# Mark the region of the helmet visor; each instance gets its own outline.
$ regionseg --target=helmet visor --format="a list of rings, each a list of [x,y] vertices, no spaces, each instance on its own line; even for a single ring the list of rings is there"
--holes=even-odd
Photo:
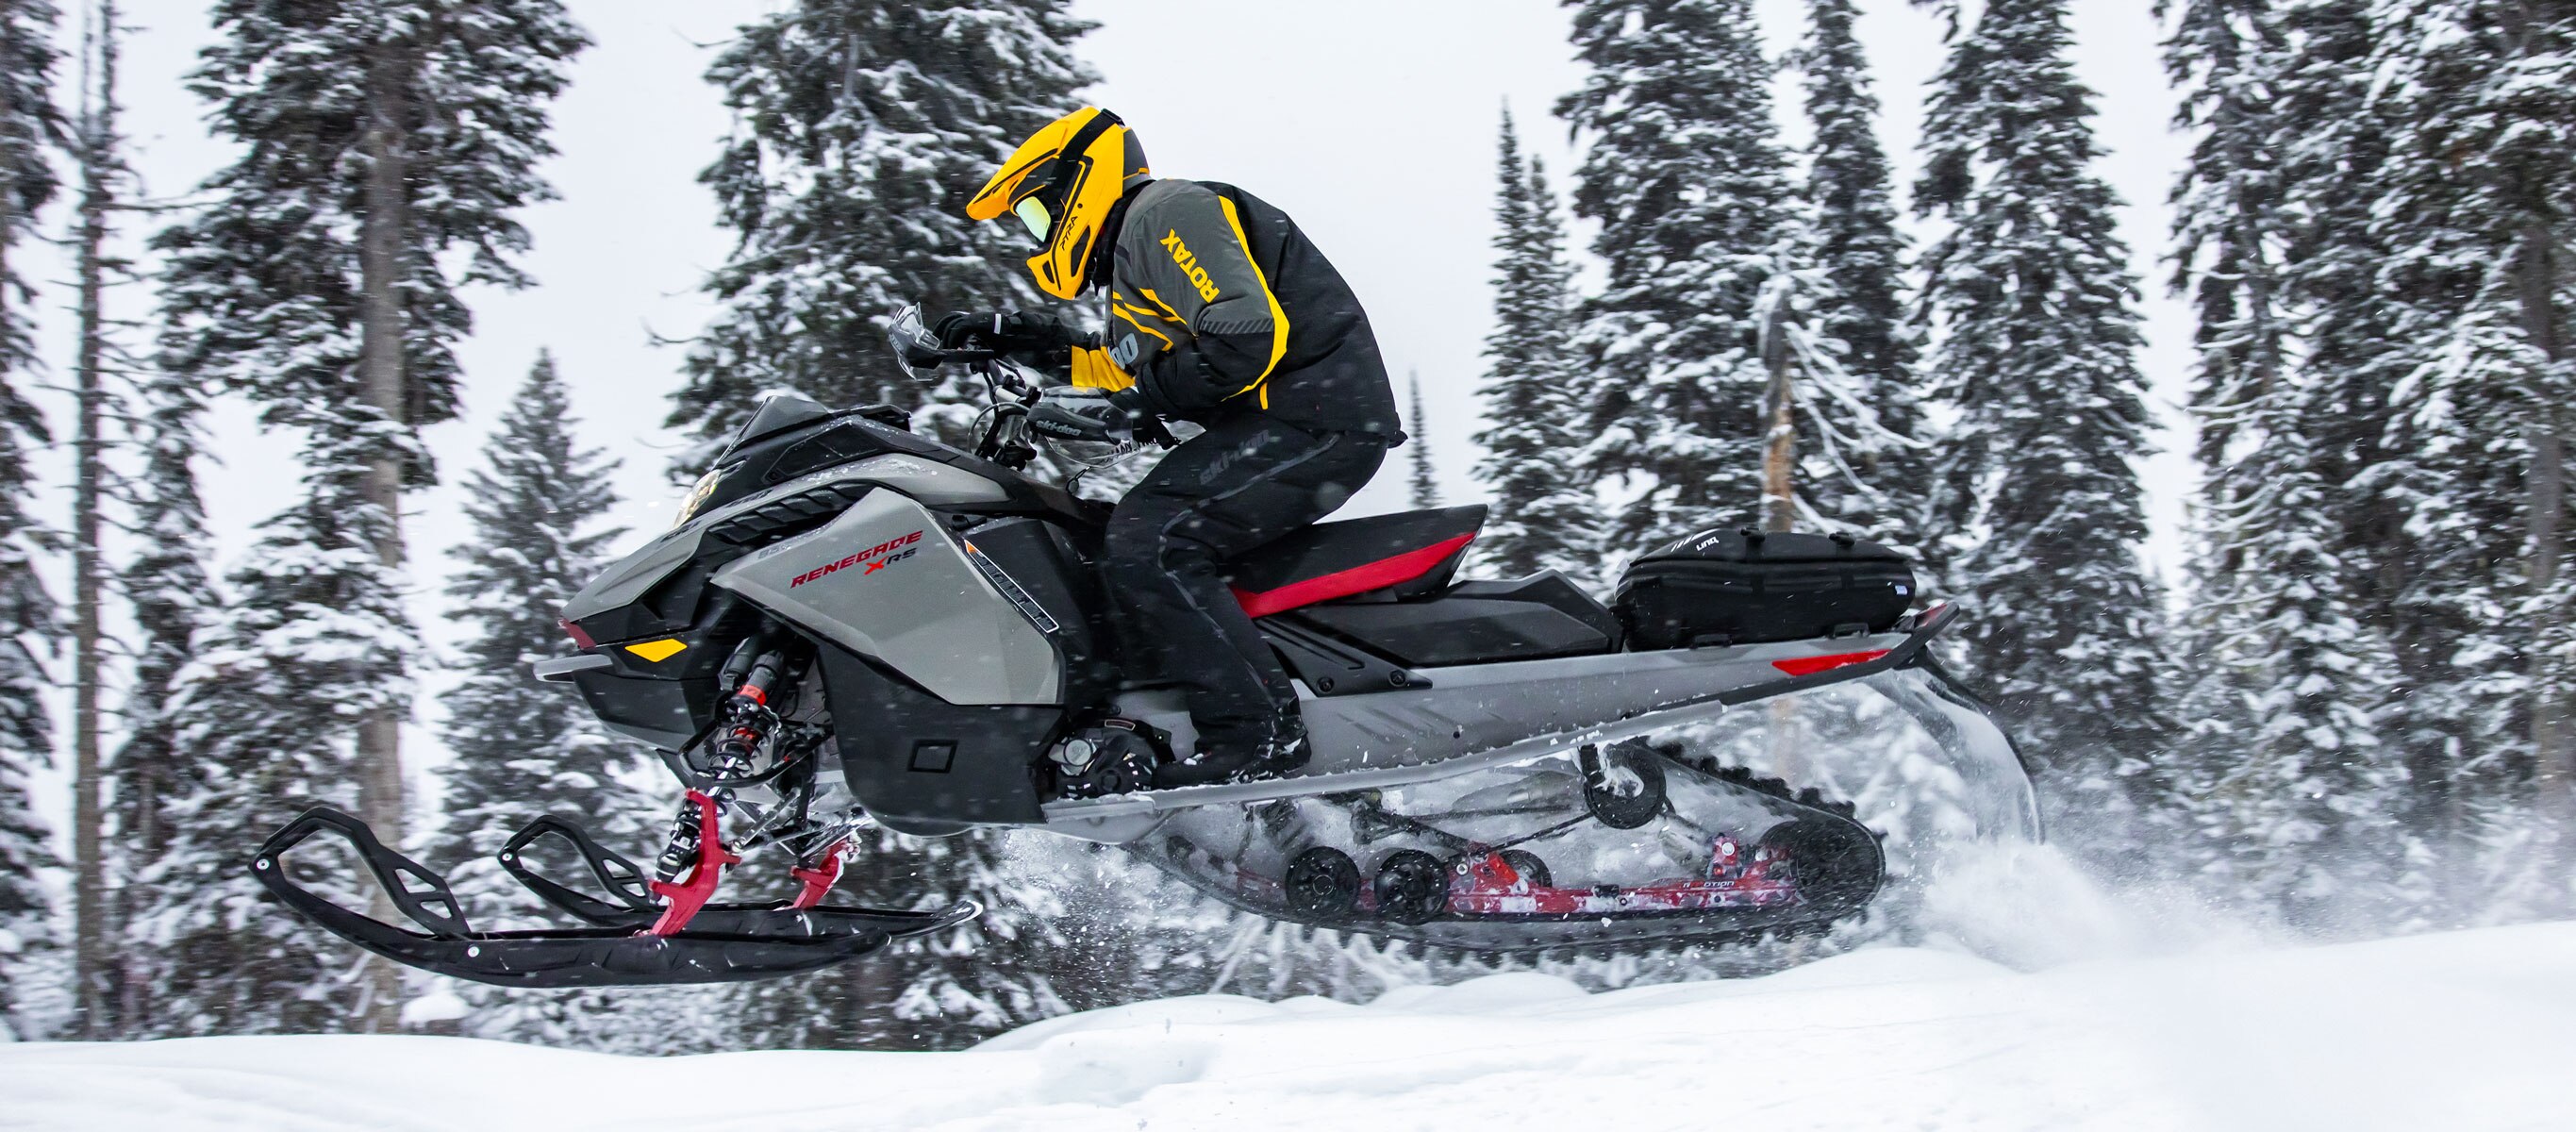
[[[1022,200],[1013,207],[1013,212],[1021,221],[1035,241],[1042,245],[1046,243],[1054,221],[1045,206],[1035,195]]]

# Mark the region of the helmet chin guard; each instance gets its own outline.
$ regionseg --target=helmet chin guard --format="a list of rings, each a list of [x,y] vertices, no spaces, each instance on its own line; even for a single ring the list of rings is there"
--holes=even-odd
[[[1061,299],[1075,299],[1089,283],[1088,268],[1107,216],[1127,190],[1150,176],[1140,142],[1117,115],[1097,107],[1083,107],[1041,128],[1019,147],[968,202],[965,215],[974,220],[994,220],[1034,202],[1049,219],[1040,253],[1026,261],[1033,279],[1044,292]]]

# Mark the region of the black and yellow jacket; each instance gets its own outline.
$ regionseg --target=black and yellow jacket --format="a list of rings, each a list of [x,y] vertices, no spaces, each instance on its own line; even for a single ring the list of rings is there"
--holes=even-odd
[[[1110,390],[1161,416],[1207,423],[1239,413],[1257,412],[1312,431],[1374,433],[1392,443],[1403,437],[1391,385],[1365,312],[1337,271],[1284,213],[1232,185],[1166,179],[1144,185],[1127,197],[1103,238],[1108,249],[1107,328],[1102,348],[1075,350],[1073,383]]]

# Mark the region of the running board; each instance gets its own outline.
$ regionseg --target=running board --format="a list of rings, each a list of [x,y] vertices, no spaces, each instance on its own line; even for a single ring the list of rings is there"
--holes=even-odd
[[[1115,845],[1144,835],[1168,812],[1206,805],[1241,805],[1321,793],[1390,788],[1436,780],[1588,745],[1608,744],[1723,714],[1732,707],[1874,676],[1920,663],[1930,642],[1957,620],[1957,607],[1942,604],[1921,612],[1900,632],[1724,647],[1607,654],[1423,670],[1431,686],[1357,696],[1301,699],[1313,760],[1293,777],[1046,803],[1047,831]]]

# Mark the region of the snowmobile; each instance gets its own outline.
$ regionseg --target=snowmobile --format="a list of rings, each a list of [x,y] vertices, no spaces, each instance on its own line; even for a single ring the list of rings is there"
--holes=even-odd
[[[1888,846],[1856,809],[1949,837],[2037,837],[2030,781],[2013,745],[1929,649],[1959,615],[1949,606],[1913,609],[1913,575],[1901,557],[1849,536],[1713,531],[1638,558],[1608,604],[1554,571],[1508,581],[1454,577],[1486,514],[1474,505],[1317,523],[1230,566],[1230,586],[1295,678],[1313,755],[1289,777],[1152,790],[1153,762],[1193,749],[1189,716],[1175,691],[1122,683],[1096,562],[1107,507],[1032,472],[1051,463],[1077,478],[1149,442],[1079,434],[1045,416],[1034,373],[992,352],[942,349],[909,307],[892,320],[896,359],[916,378],[961,366],[991,393],[970,452],[912,431],[907,413],[878,405],[837,411],[791,395],[766,399],[687,494],[675,526],[604,571],[560,611],[576,653],[535,664],[536,679],[570,684],[606,727],[655,748],[684,791],[667,839],[648,870],[559,816],[540,816],[499,851],[499,865],[582,928],[475,931],[444,879],[337,810],[317,806],[275,833],[253,859],[254,874],[285,904],[354,945],[407,965],[486,983],[525,987],[735,981],[810,972],[973,919],[972,900],[894,911],[827,902],[858,835],[872,827],[927,837],[1024,828],[1123,848],[1221,900],[1263,916],[1485,953],[1814,930],[1866,909],[1890,878]],[[1867,742],[1813,744],[1790,779],[1761,774],[1726,725],[1755,704],[1823,693],[1869,695],[1881,719],[1911,720],[1905,761],[1835,762]],[[318,835],[353,854],[418,931],[379,920],[316,891],[336,876],[296,851]],[[800,887],[785,900],[715,903],[720,880],[751,856],[773,857]],[[1909,819],[1884,799],[1929,790],[1946,799],[1938,819]],[[537,866],[539,850],[580,864],[571,881]]]

